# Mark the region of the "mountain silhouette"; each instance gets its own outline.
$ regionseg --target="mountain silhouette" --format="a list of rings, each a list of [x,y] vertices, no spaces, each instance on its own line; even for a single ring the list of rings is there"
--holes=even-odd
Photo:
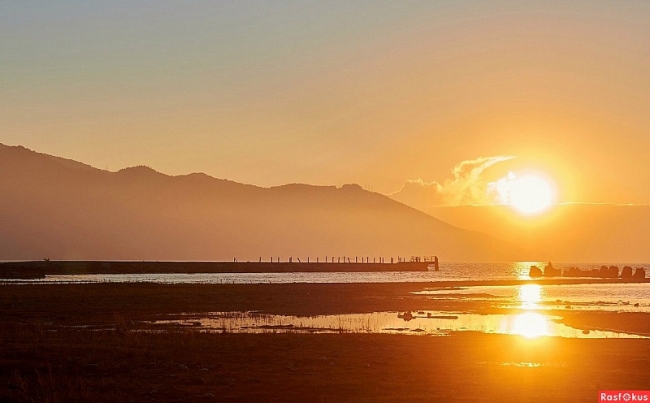
[[[238,260],[278,259],[335,256],[393,258],[415,255],[438,255],[442,261],[510,261],[524,258],[523,251],[509,243],[483,233],[460,229],[382,195],[364,190],[359,185],[321,186],[294,184],[264,188],[211,177],[201,173],[170,177],[143,165],[114,172],[97,169],[79,162],[38,153],[19,146],[0,146],[0,260],[28,260],[48,258],[55,260]]]

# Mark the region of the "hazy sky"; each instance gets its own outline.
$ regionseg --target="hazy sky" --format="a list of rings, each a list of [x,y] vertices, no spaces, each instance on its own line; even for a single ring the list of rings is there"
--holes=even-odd
[[[169,175],[201,171],[220,178],[266,186],[288,183],[340,184],[353,182],[382,193],[396,192],[407,180],[444,181],[454,177],[451,170],[463,161],[512,155],[508,169],[534,168],[547,173],[557,181],[559,201],[650,203],[650,1],[258,1],[6,1],[0,2],[0,142],[73,159],[110,171],[142,163]]]

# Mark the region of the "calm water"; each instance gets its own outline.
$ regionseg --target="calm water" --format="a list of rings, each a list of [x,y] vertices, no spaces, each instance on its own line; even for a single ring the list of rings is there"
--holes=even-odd
[[[56,275],[34,280],[1,280],[6,282],[23,284],[46,283],[69,283],[140,282],[170,284],[273,284],[300,283],[379,283],[402,282],[434,282],[430,290],[426,289],[419,293],[435,299],[445,298],[489,301],[494,306],[515,307],[525,299],[537,309],[573,309],[642,312],[650,312],[650,283],[635,284],[625,283],[617,284],[525,285],[499,286],[445,287],[443,282],[470,280],[486,281],[499,280],[530,280],[528,273],[531,264],[544,265],[539,262],[516,262],[510,263],[476,264],[472,263],[442,263],[440,272],[381,272],[255,273],[207,273],[185,274],[179,273],[157,274],[107,274],[85,275]],[[586,270],[600,267],[601,263],[591,264],[554,264],[557,268],[576,267]],[[631,264],[633,268],[642,267],[650,273],[650,264]],[[626,264],[617,264],[620,269]]]
[[[481,281],[496,280],[531,279],[528,275],[529,269],[532,264],[544,266],[539,262],[515,262],[511,263],[441,263],[440,271],[408,272],[327,272],[307,273],[303,272],[285,273],[204,273],[188,274],[178,273],[156,274],[104,274],[82,275],[59,275],[47,276],[43,279],[27,280],[16,280],[11,282],[30,283],[52,282],[69,283],[128,282],[143,282],[173,284],[248,284],[271,283],[277,284],[286,283],[379,283],[402,282],[429,282],[475,280]],[[592,264],[554,264],[555,267],[561,268],[574,266],[587,270],[600,267],[600,263]],[[631,267],[644,267],[646,272],[650,272],[650,264],[636,264]],[[626,264],[617,264],[621,268]]]
[[[644,284],[636,284],[548,286],[530,283],[516,286],[490,286],[441,288],[434,290],[426,290],[416,293],[431,298],[465,298],[473,300],[497,301],[504,307],[513,309],[513,313],[499,314],[480,314],[444,311],[392,312],[378,312],[354,314],[306,316],[273,315],[256,312],[220,312],[193,314],[186,314],[183,319],[161,320],[153,322],[158,325],[190,326],[201,330],[232,333],[276,333],[280,332],[321,333],[382,333],[445,336],[451,332],[472,331],[488,333],[520,335],[529,338],[548,336],[553,337],[584,338],[645,338],[650,336],[603,330],[581,330],[560,323],[561,317],[545,313],[549,308],[560,309],[603,309],[648,312],[650,308],[650,287]],[[622,294],[628,294],[633,297],[632,301],[616,300]]]
[[[650,312],[650,283],[626,283],[622,284],[579,284],[549,285],[529,284],[509,286],[489,286],[455,287],[450,288],[440,287],[433,290],[426,290],[415,293],[435,299],[459,299],[483,302],[489,302],[493,305],[509,308],[516,308],[542,310],[597,310],[623,312]]]
[[[445,287],[445,282],[454,281],[529,280],[528,271],[532,264],[544,265],[538,262],[519,262],[494,264],[469,264],[453,263],[441,264],[440,272],[281,273],[118,274],[49,276],[43,279],[5,281],[19,284],[66,283],[139,282],[174,284],[353,283],[428,282],[432,285],[415,294],[434,299],[448,299],[486,302],[492,306],[512,308],[514,313],[482,315],[464,312],[421,311],[412,313],[412,317],[396,312],[378,312],[362,314],[331,315],[303,317],[245,312],[223,312],[188,314],[181,320],[162,318],[154,323],[160,325],[192,326],[200,330],[237,333],[315,332],[320,333],[362,332],[444,336],[454,331],[475,331],[487,333],[515,334],[527,337],[552,336],[579,338],[634,338],[638,335],[607,331],[584,331],[559,323],[560,318],[546,313],[549,309],[570,310],[594,310],[640,312],[650,312],[650,283],[636,284],[594,284],[540,285],[535,283],[505,286],[483,285],[468,287]],[[584,270],[600,267],[600,263],[590,264],[554,264],[560,268],[576,266]],[[636,264],[631,267],[642,267],[650,273],[650,264]]]
[[[378,333],[445,336],[451,332],[468,331],[487,333],[520,335],[529,338],[534,338],[543,336],[577,338],[646,338],[644,336],[619,332],[594,330],[584,331],[557,322],[561,318],[532,311],[514,314],[498,314],[486,315],[429,311],[420,311],[405,319],[404,313],[390,312],[379,312],[360,314],[305,316],[272,315],[253,312],[218,312],[196,315],[188,314],[186,318],[178,320],[159,320],[153,323],[160,325],[172,325],[185,326],[208,331],[234,333],[364,333]]]

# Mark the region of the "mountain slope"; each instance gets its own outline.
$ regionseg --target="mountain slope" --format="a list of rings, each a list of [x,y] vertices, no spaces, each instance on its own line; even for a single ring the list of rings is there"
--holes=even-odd
[[[168,176],[146,167],[134,167],[115,172],[104,171],[76,162],[33,152],[24,148],[0,145],[0,260],[44,258],[79,260],[230,260],[234,257],[244,260],[297,257],[354,256],[389,257],[436,254],[446,261],[503,261],[524,258],[524,253],[507,243],[487,235],[457,228],[379,194],[366,191],[353,184],[339,188],[327,186],[287,185],[267,189],[213,178],[203,174]]]

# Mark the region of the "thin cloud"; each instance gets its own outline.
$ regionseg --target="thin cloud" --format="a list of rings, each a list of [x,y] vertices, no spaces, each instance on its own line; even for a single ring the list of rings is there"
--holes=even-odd
[[[488,182],[483,176],[484,172],[495,164],[517,158],[512,156],[493,156],[491,157],[480,157],[473,160],[466,160],[459,163],[451,170],[452,176],[441,183],[436,181],[428,182],[418,179],[406,181],[400,190],[389,194],[391,198],[413,207],[422,209],[433,206],[453,206],[475,204],[489,204],[493,202],[494,195],[488,191]]]

